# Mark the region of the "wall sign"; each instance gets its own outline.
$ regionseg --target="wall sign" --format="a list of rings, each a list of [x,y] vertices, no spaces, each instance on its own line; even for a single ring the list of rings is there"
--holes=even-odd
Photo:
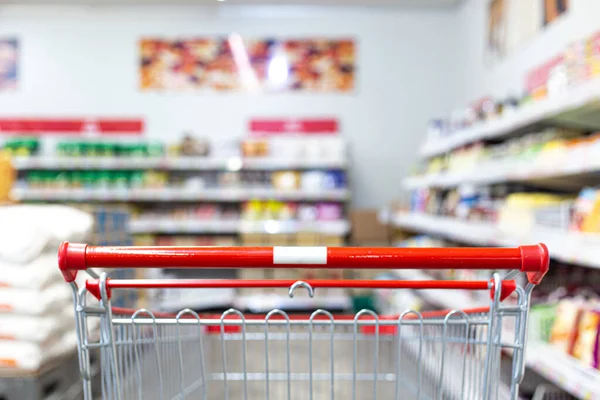
[[[249,125],[250,136],[266,136],[284,134],[337,134],[339,131],[339,124],[337,119],[331,118],[313,118],[309,119],[289,118],[262,118],[250,120]]]
[[[192,90],[232,91],[303,92],[330,92],[349,93],[355,90],[356,53],[355,44],[352,39],[313,38],[305,39],[286,39],[282,40],[274,38],[246,39],[236,33],[225,37],[188,38],[180,40],[156,38],[145,38],[140,41],[139,47],[140,89],[145,90],[169,90],[173,91]]]
[[[18,82],[18,43],[17,39],[4,39],[0,38],[0,91],[5,90],[16,89]]]
[[[144,127],[144,122],[140,119],[88,118],[68,119],[40,118],[0,118],[0,134],[7,135],[33,135],[66,134],[79,135],[87,133],[96,133],[102,135],[106,134],[110,135],[112,134],[139,135],[143,133]]]

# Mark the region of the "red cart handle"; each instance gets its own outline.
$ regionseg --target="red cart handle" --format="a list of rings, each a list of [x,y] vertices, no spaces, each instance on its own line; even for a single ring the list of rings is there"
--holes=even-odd
[[[336,280],[308,280],[304,281],[290,280],[249,280],[227,279],[213,279],[209,280],[199,279],[181,279],[173,280],[169,279],[157,280],[135,279],[123,279],[125,280],[106,278],[106,296],[111,297],[112,289],[160,289],[173,288],[177,289],[240,288],[289,288],[301,282],[307,284],[311,289],[322,288],[334,288],[351,289],[355,288],[376,289],[411,289],[415,290],[428,289],[446,289],[475,291],[480,290],[489,290],[492,299],[494,295],[495,289],[493,280],[466,281],[444,280]],[[517,286],[515,280],[506,280],[501,282],[500,300],[503,300],[514,292]],[[97,299],[101,299],[101,284],[99,279],[87,279],[86,287]]]
[[[549,254],[546,246],[542,244],[512,248],[371,248],[349,247],[164,247],[90,246],[83,244],[63,242],[58,251],[58,261],[59,267],[66,281],[70,282],[74,280],[78,271],[96,267],[101,268],[298,268],[331,269],[468,269],[491,270],[519,270],[526,273],[531,283],[538,284],[549,269]]]

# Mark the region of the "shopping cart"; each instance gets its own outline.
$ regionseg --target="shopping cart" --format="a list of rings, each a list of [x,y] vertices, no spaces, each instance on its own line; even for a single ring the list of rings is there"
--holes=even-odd
[[[101,247],[63,243],[59,250],[59,268],[73,289],[81,371],[86,399],[93,399],[89,356],[95,352],[101,353],[101,394],[104,399],[245,399],[318,399],[358,400],[377,399],[496,399],[502,397],[500,374],[501,352],[505,348],[513,353],[507,397],[515,400],[523,373],[530,292],[548,270],[548,252],[544,245],[492,249],[476,248],[436,249],[288,247],[237,247],[220,248],[198,247]],[[219,315],[201,315],[189,309],[173,314],[111,308],[111,293],[116,290],[160,288],[289,288],[289,297],[306,290],[310,296],[322,288],[453,289],[489,291],[489,308],[422,313],[412,310],[393,316],[380,316],[367,309],[352,315],[335,315],[322,309],[300,316],[275,309],[265,315],[247,315],[233,308]],[[495,272],[490,280],[472,281],[292,280],[118,280],[93,272],[93,268],[303,268],[400,269],[407,268],[508,270],[504,277]],[[76,286],[75,279],[79,270],[85,270],[91,277],[81,289]],[[100,319],[100,336],[94,339],[89,322],[96,317]]]

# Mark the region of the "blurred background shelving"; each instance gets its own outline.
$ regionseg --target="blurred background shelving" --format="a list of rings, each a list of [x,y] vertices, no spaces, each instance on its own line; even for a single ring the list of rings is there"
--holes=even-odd
[[[595,357],[589,355],[588,338],[596,338],[600,260],[600,199],[597,182],[600,176],[599,105],[600,88],[593,51],[597,34],[570,43],[558,52],[559,56],[532,69],[524,80],[529,92],[525,100],[485,97],[453,113],[450,117],[433,120],[412,173],[401,181],[402,195],[397,202],[381,211],[379,218],[393,229],[391,241],[401,247],[458,246],[515,246],[520,244],[542,242],[548,245],[552,262],[550,274],[533,297],[526,362],[529,373],[549,382],[564,393],[579,399],[600,399],[600,375]],[[487,304],[486,297],[473,298],[469,292],[441,293],[422,291],[409,300],[428,307],[455,309],[466,303],[476,306]],[[394,275],[403,279],[469,279],[474,273],[451,272],[442,277],[438,271],[411,272],[399,271]]]
[[[57,238],[94,243],[175,246],[390,246],[413,247],[512,246],[543,242],[550,248],[551,272],[533,293],[525,378],[518,397],[523,400],[600,399],[600,21],[600,3],[594,0],[546,1],[485,0],[322,0],[316,8],[305,1],[193,0],[178,2],[141,0],[66,2],[0,1],[0,213],[16,204],[32,212],[22,223],[0,219],[0,228],[14,223],[14,239],[52,235],[37,257],[0,253],[0,273],[21,268],[32,276],[42,271]],[[405,290],[317,290],[313,299],[300,289],[292,300],[285,289],[155,290],[114,299],[118,304],[173,312],[184,308],[220,312],[231,307],[258,315],[277,307],[292,313],[307,313],[319,308],[348,313],[366,308],[385,313],[471,308],[489,304],[489,295],[463,291]],[[11,337],[1,329],[20,325],[15,312],[0,313],[16,323],[0,324],[0,400],[16,400],[4,390],[26,374],[28,388],[69,386],[76,375],[72,339],[61,336],[69,320],[49,336],[70,346],[64,353],[40,340],[49,320],[27,313],[26,337]],[[193,270],[117,271],[117,276],[145,278],[334,279],[488,279],[492,271],[404,271],[215,270]],[[0,300],[28,290],[40,296],[33,310],[62,302],[52,297],[58,276],[42,274],[30,284],[0,274]],[[18,344],[35,356],[11,358]],[[51,219],[64,211],[63,204],[78,218]],[[508,398],[505,383],[499,383],[499,399]],[[54,376],[62,361],[71,368]],[[72,398],[55,391],[47,398]],[[505,352],[502,359],[509,365],[513,354]]]

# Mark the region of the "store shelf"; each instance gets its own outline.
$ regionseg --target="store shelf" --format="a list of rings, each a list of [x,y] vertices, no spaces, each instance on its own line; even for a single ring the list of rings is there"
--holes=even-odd
[[[236,297],[236,293],[234,289],[168,289],[163,292],[163,299],[157,306],[158,309],[168,311],[179,311],[188,308],[195,310],[201,310],[217,308],[227,309],[233,305]]]
[[[506,232],[499,229],[494,225],[485,223],[479,223],[471,221],[467,222],[452,218],[433,216],[415,213],[406,213],[390,217],[390,223],[394,226],[404,229],[426,233],[437,236],[441,236],[450,240],[481,246],[515,246],[543,242],[548,246],[551,257],[560,261],[572,263],[594,268],[600,268],[600,234],[592,234],[572,233],[550,228],[537,228],[530,232],[526,233]]]
[[[320,233],[338,236],[343,236],[348,234],[350,229],[349,221],[345,220],[337,221],[316,221],[312,222],[292,221],[278,221],[274,220],[264,221],[215,220],[179,220],[156,218],[158,219],[145,219],[135,220],[130,223],[130,231],[133,233],[184,233],[207,234],[227,234],[250,233],[291,234],[291,233],[308,232]]]
[[[564,390],[583,400],[600,400],[600,371],[586,366],[576,359],[560,351],[545,343],[529,341],[526,353],[526,365],[533,370]],[[464,309],[467,303],[470,307],[477,307],[487,305],[483,303],[473,303],[471,293],[464,291],[435,291],[423,290],[418,292],[427,302],[443,309]],[[397,275],[402,279],[429,280],[434,278],[421,271],[397,270]],[[513,336],[507,332],[502,338],[506,340],[506,335]]]
[[[295,201],[346,201],[349,197],[349,189],[339,189],[312,191],[302,190],[280,190],[265,188],[213,188],[185,189],[173,188],[151,189],[60,189],[14,188],[11,192],[12,199],[22,201],[44,200],[49,201],[140,201],[144,202],[187,201],[237,202],[252,199],[271,199]]]
[[[134,234],[149,233],[179,233],[202,234],[235,234],[239,232],[239,220],[208,220],[208,221],[188,219],[184,220],[177,220],[162,218],[156,219],[148,219],[132,220],[129,225],[129,231]]]
[[[460,309],[481,307],[489,305],[489,296],[477,296],[477,292],[470,292],[463,290],[417,290],[418,294],[429,303],[445,309]],[[394,273],[399,279],[406,280],[437,280],[421,270],[395,270]]]
[[[426,142],[419,152],[422,157],[430,157],[444,153],[466,144],[482,140],[502,137],[522,130],[539,123],[548,122],[568,122],[574,126],[599,127],[598,121],[585,118],[589,110],[597,107],[600,100],[600,78],[592,81],[581,84],[555,96],[526,105],[513,113],[492,121],[481,123],[459,132],[454,132],[446,138]]]
[[[556,160],[552,163],[548,162],[541,166],[531,163],[504,163],[500,162],[480,163],[475,170],[460,173],[452,172],[448,173],[430,174],[418,177],[409,177],[402,182],[407,189],[414,189],[428,187],[437,187],[444,188],[457,186],[463,184],[477,184],[481,185],[505,182],[534,181],[553,179],[566,179],[568,184],[576,176],[584,179],[586,174],[590,175],[600,173],[600,158],[578,154],[566,156],[564,160]],[[594,175],[591,179],[598,179]]]
[[[245,170],[271,170],[294,169],[343,169],[347,166],[340,160],[323,161],[319,160],[302,160],[269,158],[213,157],[75,157],[40,156],[16,157],[12,162],[15,169],[20,170],[45,169],[50,170],[102,169],[111,170],[135,170],[152,169],[199,171],[208,170],[228,170],[232,171]]]
[[[407,213],[391,216],[390,223],[395,227],[442,236],[448,239],[482,246],[491,245],[510,245],[508,242],[504,243],[496,227],[490,224],[483,223],[465,222],[451,218],[433,216],[417,213]]]
[[[527,347],[526,358],[526,365],[567,392],[580,399],[585,400],[600,400],[600,371],[585,365],[578,360],[554,348],[550,345],[545,343],[534,343],[530,342]]]
[[[352,302],[349,296],[343,295],[319,296],[317,293],[314,298],[305,297],[298,295],[293,298],[286,296],[274,294],[256,294],[258,295],[239,296],[234,303],[236,308],[242,310],[248,310],[252,312],[259,313],[269,312],[274,309],[278,309],[300,311],[306,310],[311,312],[317,309],[336,310],[346,310],[352,308]]]
[[[307,222],[301,221],[278,221],[272,220],[270,221],[257,221],[259,222],[247,221],[241,222],[239,229],[240,233],[287,233],[310,232],[319,233],[336,236],[343,236],[349,234],[350,230],[350,222],[346,220],[334,221],[311,221]]]

